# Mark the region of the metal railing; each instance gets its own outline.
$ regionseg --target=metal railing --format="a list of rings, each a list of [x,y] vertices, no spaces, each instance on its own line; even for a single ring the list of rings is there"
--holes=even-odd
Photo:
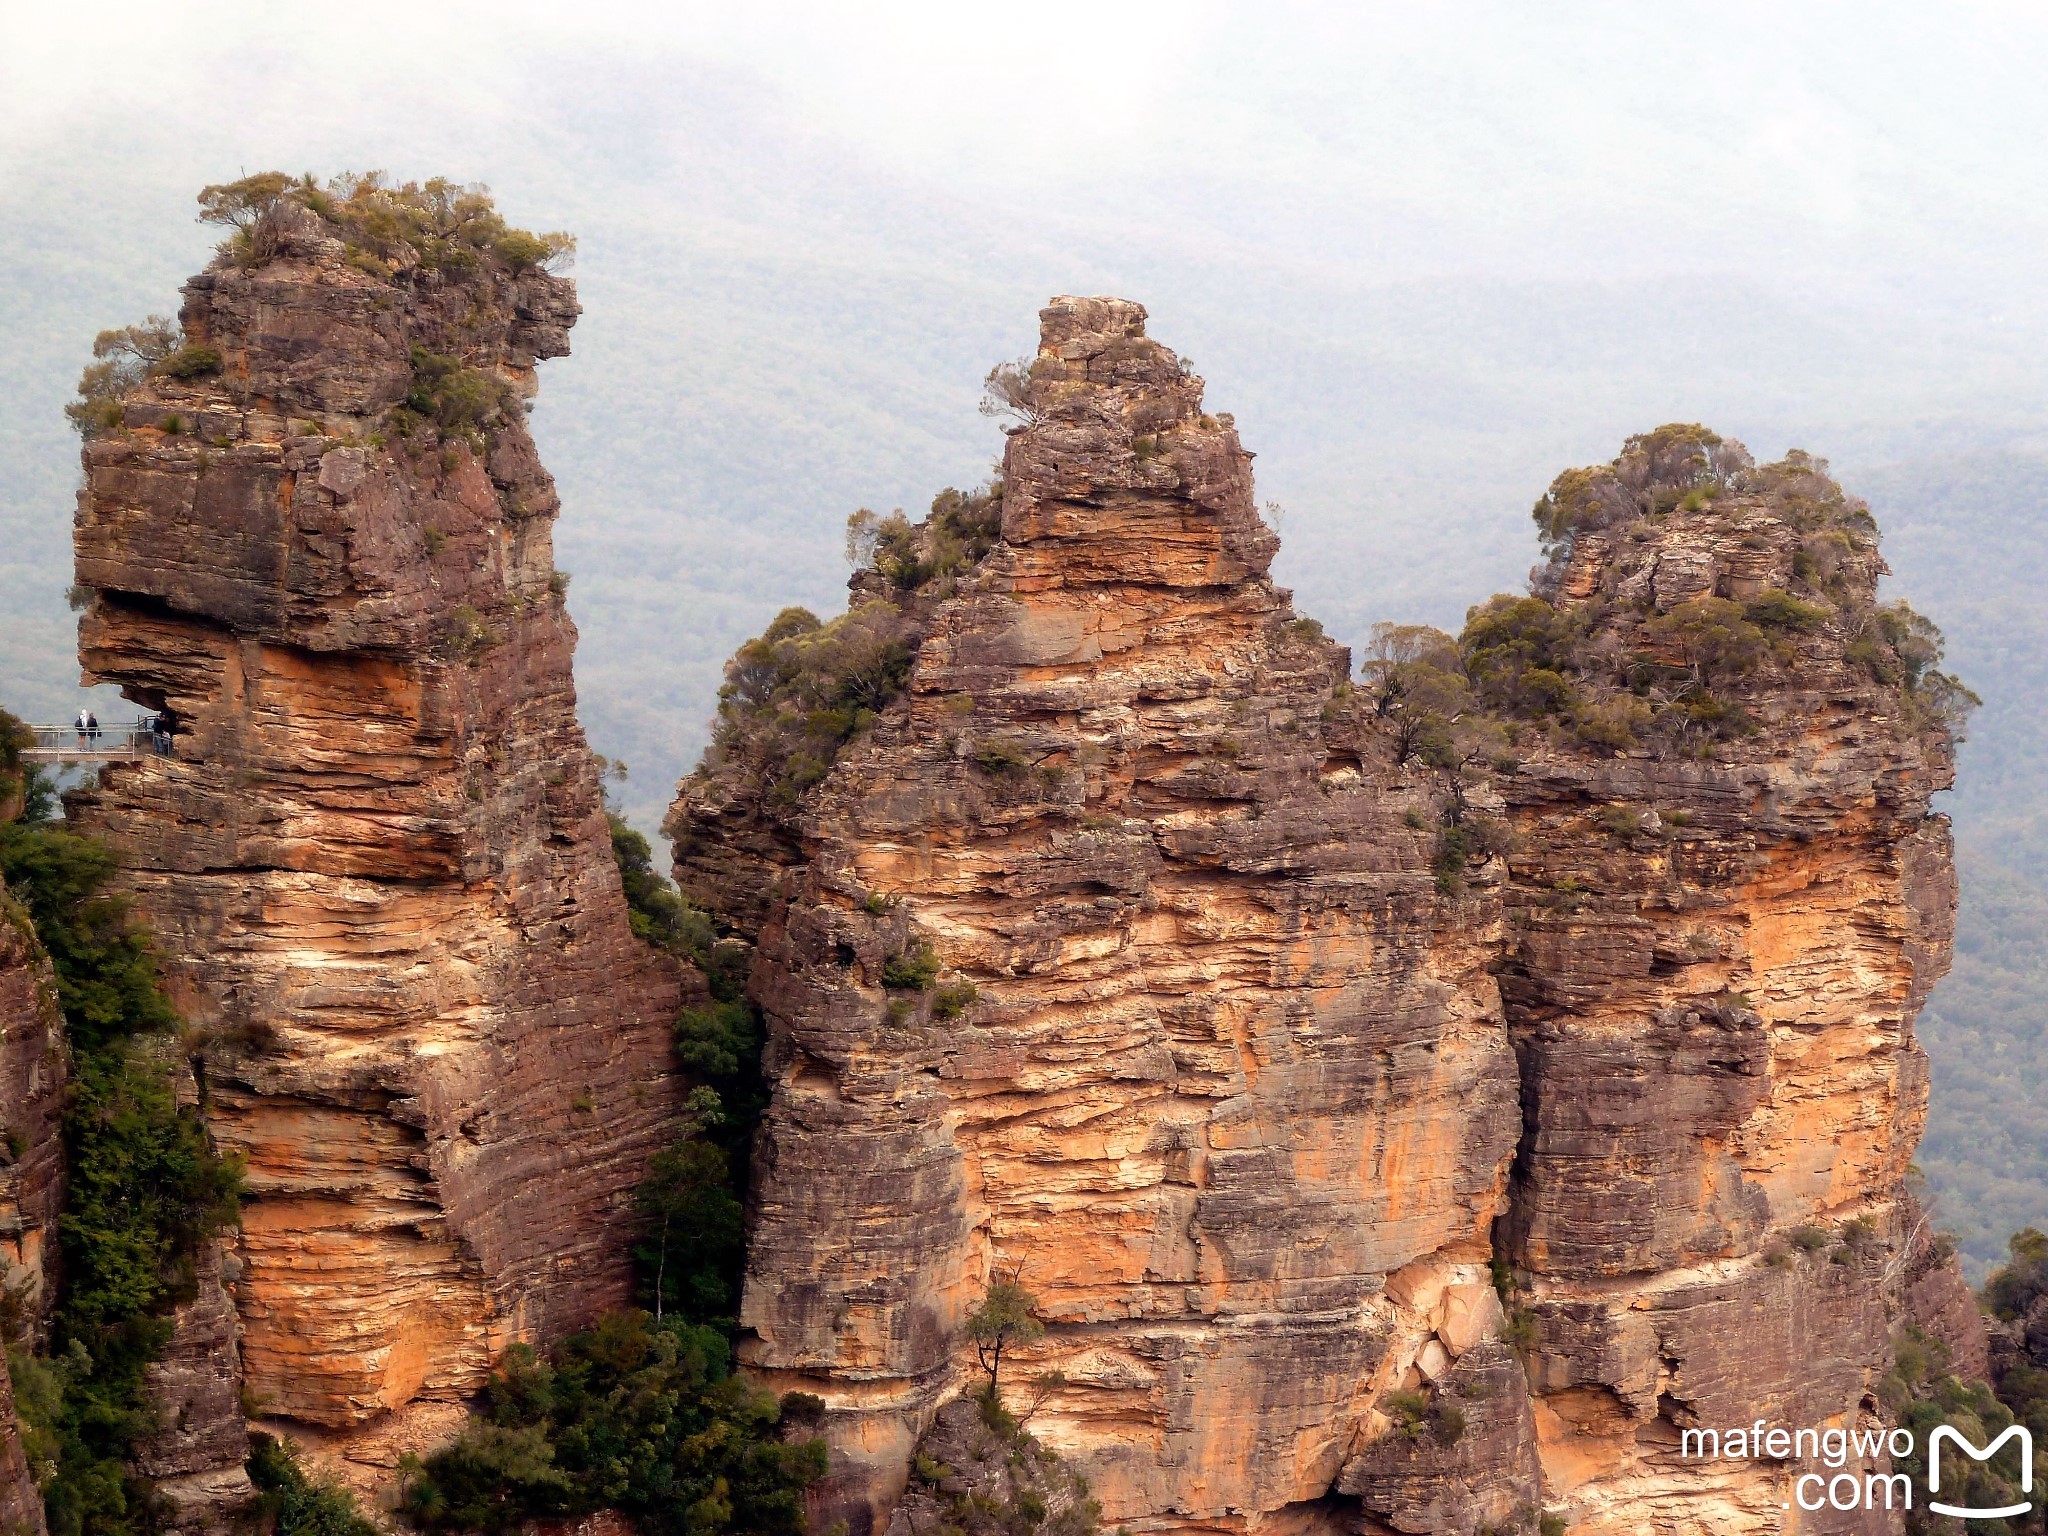
[[[93,727],[39,724],[29,726],[36,736],[34,745],[21,754],[29,762],[66,763],[133,761],[153,756],[173,756],[173,737],[159,717],[143,717],[131,722]]]

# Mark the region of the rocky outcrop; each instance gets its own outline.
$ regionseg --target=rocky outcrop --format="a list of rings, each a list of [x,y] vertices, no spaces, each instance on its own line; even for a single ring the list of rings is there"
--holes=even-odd
[[[669,1036],[681,989],[675,966],[632,937],[569,673],[574,636],[550,552],[557,497],[521,419],[538,359],[564,354],[577,303],[482,206],[369,187],[273,195],[229,253],[185,287],[183,348],[118,401],[108,431],[88,443],[75,532],[84,672],[167,718],[173,754],[107,770],[68,812],[115,850],[194,1038],[197,1085],[213,1137],[247,1164],[243,1222],[218,1268],[234,1317],[212,1300],[210,1270],[159,1384],[194,1407],[167,1471],[200,1480],[238,1368],[242,1393],[303,1444],[380,1467],[454,1417],[506,1343],[557,1335],[630,1298],[624,1231],[632,1188],[675,1123]]]
[[[32,1476],[25,1450],[23,1429],[19,1419],[11,1378],[4,1350],[0,1350],[0,1531],[10,1536],[42,1536],[46,1529],[43,1500]]]
[[[0,1317],[6,1320],[4,1344],[22,1345],[40,1340],[54,1292],[57,1252],[56,1223],[62,1199],[64,1166],[61,1127],[68,1060],[54,974],[23,906],[0,883],[0,1138]]]
[[[857,1534],[902,1491],[911,1442],[962,1381],[961,1324],[992,1275],[1014,1275],[1039,1298],[1048,1333],[1019,1370],[1061,1370],[1068,1384],[1033,1417],[1033,1432],[1085,1472],[1109,1522],[1229,1530],[1325,1497],[1353,1458],[1393,1427],[1378,1405],[1390,1391],[1419,1386],[1487,1333],[1447,1321],[1484,1315],[1490,1240],[1517,1134],[1514,1061],[1489,965],[1499,944],[1497,904],[1445,905],[1431,873],[1434,797],[1421,775],[1393,766],[1348,703],[1349,655],[1297,616],[1266,574],[1277,542],[1254,511],[1248,453],[1171,353],[1143,335],[1141,308],[1114,300],[1071,300],[1049,309],[1025,427],[1006,452],[1000,545],[927,621],[903,699],[842,753],[797,820],[807,857],[759,937],[754,989],[770,1020],[774,1097],[757,1155],[743,1354],[776,1387],[817,1390],[832,1408],[836,1491],[819,1518],[849,1517]],[[885,983],[927,945],[944,976],[976,990],[957,1008]],[[1499,1517],[1539,1495],[1514,1464],[1511,1433],[1478,1501]],[[674,823],[704,826],[703,801],[687,787]],[[686,854],[678,877],[707,897],[706,867]]]
[[[1529,755],[1498,781],[1513,832],[1502,984],[1521,1071],[1524,1126],[1503,1250],[1521,1273],[1538,1342],[1530,1357],[1548,1489],[1584,1532],[1779,1530],[1787,1470],[1764,1461],[1704,1467],[1681,1460],[1673,1427],[1842,1424],[1874,1409],[1917,1215],[1902,1186],[1925,1117],[1926,1069],[1912,1021],[1949,958],[1955,898],[1948,828],[1928,799],[1953,779],[1949,736],[1879,664],[1875,525],[1809,460],[1756,469],[1737,448],[1702,437],[1703,447],[1639,442],[1615,465],[1559,485],[1582,503],[1634,509],[1567,537],[1548,573],[1557,613],[1641,676],[1673,677],[1686,736],[1625,748],[1559,730],[1528,737]]]
[[[928,582],[937,520],[890,565],[903,687],[803,783],[748,775],[738,712],[763,687],[759,649],[735,662],[717,749],[674,807],[680,883],[758,946],[751,989],[768,1017],[773,1100],[757,1147],[743,1355],[766,1381],[825,1398],[834,1478],[815,1515],[865,1532],[903,1497],[914,1444],[976,1376],[962,1325],[993,1278],[1025,1285],[1047,1330],[1012,1374],[1059,1373],[1031,1429],[1088,1478],[1106,1523],[1158,1531],[1532,1529],[1540,1510],[1583,1531],[1790,1531],[1788,1465],[1681,1458],[1685,1426],[1846,1424],[1875,1411],[1914,1237],[1901,1186],[1924,1109],[1925,1071],[1911,1023],[1947,959],[1954,894],[1946,825],[1927,805],[1952,772],[1943,698],[1916,620],[1875,606],[1875,525],[1808,459],[1762,468],[1707,433],[1637,439],[1617,464],[1565,477],[1541,509],[1553,552],[1536,601],[1477,615],[1463,654],[1437,637],[1439,715],[1403,718],[1427,692],[1355,688],[1349,660],[1266,577],[1276,541],[1254,511],[1248,452],[1132,303],[1061,298],[1048,309],[1003,463],[999,539],[968,569]]]
[[[63,1189],[61,1122],[67,1062],[54,976],[26,912],[0,883],[0,1134],[6,1138],[0,1164],[0,1335],[0,1532],[40,1536],[44,1528],[43,1504],[28,1463],[4,1351],[40,1341],[57,1281],[56,1223]]]

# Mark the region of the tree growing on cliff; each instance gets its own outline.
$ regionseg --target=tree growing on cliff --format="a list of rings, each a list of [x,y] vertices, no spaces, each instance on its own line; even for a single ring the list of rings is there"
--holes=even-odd
[[[743,1208],[732,1190],[727,1150],[707,1138],[707,1132],[724,1118],[719,1095],[711,1088],[699,1087],[691,1093],[676,1141],[653,1159],[649,1174],[636,1191],[635,1206],[642,1233],[634,1254],[647,1278],[657,1323],[672,1311],[697,1323],[730,1315],[734,1301],[733,1282],[744,1252]]]
[[[1042,413],[1031,397],[1031,382],[1036,360],[1030,357],[995,365],[985,377],[983,397],[979,405],[980,414],[999,419],[1007,418],[1021,425],[1034,425],[1043,419]]]
[[[1037,1341],[1044,1337],[1044,1327],[1035,1315],[1038,1299],[1020,1283],[1020,1270],[991,1280],[981,1303],[967,1320],[968,1333],[975,1343],[980,1364],[988,1376],[987,1397],[992,1404],[998,1401],[1002,1356],[1007,1349]]]
[[[727,1338],[717,1329],[627,1312],[608,1315],[591,1331],[567,1338],[544,1356],[524,1344],[506,1350],[486,1387],[484,1411],[455,1441],[423,1459],[405,1461],[404,1511],[427,1529],[488,1532],[528,1529],[535,1519],[573,1519],[606,1508],[622,1510],[649,1536],[803,1536],[806,1489],[826,1473],[826,1446],[808,1433],[816,1401],[793,1393],[778,1401],[734,1373]]]

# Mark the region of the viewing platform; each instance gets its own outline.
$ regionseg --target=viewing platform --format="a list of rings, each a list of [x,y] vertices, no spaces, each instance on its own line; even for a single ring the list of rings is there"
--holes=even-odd
[[[75,725],[31,724],[36,742],[20,754],[25,762],[51,764],[90,764],[139,760],[150,757],[172,755],[172,737],[158,729],[158,719],[147,717],[130,722],[83,731]]]

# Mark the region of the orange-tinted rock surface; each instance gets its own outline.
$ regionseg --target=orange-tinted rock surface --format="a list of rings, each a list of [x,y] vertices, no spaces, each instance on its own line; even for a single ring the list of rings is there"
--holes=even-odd
[[[1736,446],[1582,473],[1571,488],[1609,508],[1558,541],[1541,610],[1615,692],[1582,720],[1557,702],[1570,683],[1540,666],[1488,751],[1418,753],[1265,574],[1277,542],[1255,513],[1248,453],[1131,303],[1054,300],[1002,471],[1000,540],[974,565],[895,598],[913,656],[902,692],[796,797],[720,746],[671,813],[683,888],[758,944],[752,987],[769,1020],[772,1103],[757,1147],[742,1355],[769,1384],[825,1397],[835,1470],[814,1519],[886,1524],[937,1408],[980,1377],[963,1324],[992,1278],[1017,1277],[1037,1298],[1047,1335],[1007,1368],[1013,1392],[1035,1371],[1064,1373],[1030,1428],[1087,1476],[1110,1527],[1449,1532],[1531,1528],[1539,1508],[1601,1533],[1816,1530],[1785,1508],[1793,1468],[1680,1459],[1684,1425],[1850,1423],[1875,1406],[1913,1239],[1900,1185],[1924,1114],[1925,1070],[1911,1022],[1947,960],[1954,895],[1946,825],[1927,805],[1951,775],[1947,730],[1890,669],[1901,653],[1874,612],[1875,527],[1807,460],[1759,471]],[[1708,666],[1696,620],[1730,629]]]
[[[377,1465],[438,1436],[508,1342],[554,1336],[629,1300],[626,1236],[631,1190],[674,1121],[669,1032],[681,992],[675,966],[632,937],[570,677],[573,634],[550,553],[557,500],[517,406],[539,359],[562,354],[578,308],[568,282],[483,250],[431,262],[414,249],[367,260],[333,223],[287,201],[271,213],[260,260],[220,260],[185,288],[185,339],[218,354],[219,370],[159,371],[122,401],[122,427],[88,443],[75,533],[84,672],[169,717],[173,755],[110,769],[68,812],[113,847],[163,954],[167,986],[198,1037],[196,1085],[214,1138],[248,1165],[243,1221],[221,1263],[231,1313],[201,1297],[159,1373],[168,1391],[211,1403],[234,1337],[245,1394],[302,1441]],[[198,1452],[157,1445],[182,1475],[204,1475]]]
[[[929,619],[903,701],[844,753],[802,809],[803,863],[761,935],[754,988],[769,1017],[775,1095],[758,1151],[742,1354],[777,1387],[817,1389],[834,1409],[836,1494],[822,1514],[863,1522],[901,1492],[910,1448],[941,1400],[971,1380],[960,1327],[991,1276],[1015,1274],[1040,1298],[1049,1333],[1016,1371],[1062,1370],[1069,1384],[1034,1417],[1031,1429],[1085,1472],[1109,1522],[1226,1530],[1326,1498],[1351,1461],[1388,1430],[1381,1399],[1453,1357],[1439,1336],[1456,1310],[1460,1352],[1496,1331],[1486,1266],[1516,1135],[1514,1062],[1489,964],[1499,944],[1497,904],[1445,905],[1434,888],[1428,786],[1393,766],[1347,705],[1349,654],[1299,620],[1265,573],[1277,543],[1254,510],[1248,454],[1131,304],[1080,299],[1049,309],[1030,424],[1006,453],[1001,544]],[[1471,1505],[1497,1520],[1534,1495],[1525,1399],[1515,1395]],[[929,993],[893,1017],[884,964],[925,944],[978,994],[955,1019],[935,1017]],[[675,823],[686,828],[717,785],[687,787]],[[717,898],[687,853],[678,871],[686,889]]]
[[[1685,1426],[1875,1424],[1876,1386],[1887,1367],[1916,1211],[1901,1188],[1925,1118],[1926,1066],[1911,1025],[1950,953],[1955,895],[1947,819],[1929,813],[1929,797],[1953,779],[1949,736],[1882,667],[1875,526],[1810,460],[1757,469],[1732,444],[1670,466],[1638,444],[1576,495],[1638,501],[1634,514],[1566,542],[1546,577],[1560,610],[1621,655],[1692,667],[1743,720],[1708,738],[1615,750],[1551,731],[1499,785],[1513,832],[1502,984],[1523,1079],[1523,1132],[1502,1248],[1527,1280],[1537,1342],[1529,1357],[1549,1496],[1585,1532],[1781,1530],[1791,1471],[1767,1462],[1687,1463],[1675,1431]]]
[[[0,1134],[5,1136],[4,1158],[0,1158],[0,1278],[15,1325],[8,1343],[40,1338],[52,1295],[57,1253],[56,1225],[63,1193],[61,1121],[67,1075],[67,1057],[55,977],[27,912],[0,883]]]

